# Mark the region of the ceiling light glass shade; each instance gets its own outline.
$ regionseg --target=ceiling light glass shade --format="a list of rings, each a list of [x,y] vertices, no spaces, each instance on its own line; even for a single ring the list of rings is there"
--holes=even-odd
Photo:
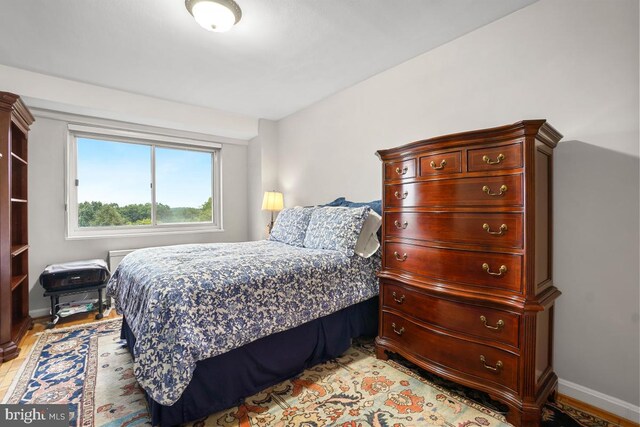
[[[225,32],[229,30],[240,20],[242,13],[238,5],[232,0],[186,0],[185,5],[187,9],[192,15],[198,24],[209,31],[220,32]]]

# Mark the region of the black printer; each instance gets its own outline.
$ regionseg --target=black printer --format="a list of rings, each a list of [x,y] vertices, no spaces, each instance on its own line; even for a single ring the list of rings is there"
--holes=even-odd
[[[47,266],[40,276],[39,281],[45,290],[49,292],[81,289],[91,287],[105,283],[109,279],[110,275],[106,262],[101,259],[78,261],[58,264],[54,264]]]

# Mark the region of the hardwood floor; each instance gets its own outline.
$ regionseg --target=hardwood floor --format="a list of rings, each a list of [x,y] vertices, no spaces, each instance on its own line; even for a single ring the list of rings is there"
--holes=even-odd
[[[606,411],[568,396],[558,394],[557,398],[557,402],[570,406],[583,412],[594,416],[617,426],[624,427],[638,427],[639,424]]]
[[[49,320],[49,316],[34,319],[34,325],[32,329],[27,332],[19,344],[20,352],[17,358],[0,364],[0,399],[3,398],[22,364],[26,359],[30,352],[38,337],[37,334],[45,330]],[[54,328],[59,328],[88,323],[95,321],[95,311],[93,312],[76,314],[60,320]],[[115,310],[111,310],[110,314],[103,319],[110,319],[120,317]]]
[[[26,333],[19,346],[21,350],[18,358],[9,361],[0,365],[0,399],[2,399],[12,382],[22,364],[26,359],[30,352],[38,337],[37,334],[45,330],[49,317],[35,318],[33,328]],[[622,427],[640,427],[638,424],[592,406],[564,395],[558,395],[558,401],[584,412],[591,414],[612,424]],[[89,323],[94,321],[95,312],[90,312],[74,315],[60,320],[54,328],[60,328]],[[114,319],[120,317],[115,310],[111,310],[111,313],[104,319]]]

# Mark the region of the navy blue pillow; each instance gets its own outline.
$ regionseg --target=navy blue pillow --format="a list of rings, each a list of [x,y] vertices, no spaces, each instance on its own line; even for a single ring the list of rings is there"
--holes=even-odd
[[[346,200],[345,200],[341,206],[350,207],[357,207],[368,206],[379,215],[383,215],[382,214],[381,200],[376,200],[369,202],[353,202]]]
[[[351,207],[355,208],[359,207],[368,206],[379,215],[381,216],[382,214],[381,200],[376,200],[369,202],[355,202],[349,201],[344,197],[339,197],[333,201],[321,206],[334,206]]]
[[[343,206],[343,204],[346,200],[345,201],[345,197],[339,197],[333,201],[323,205],[321,206],[331,206],[335,207],[339,206]]]

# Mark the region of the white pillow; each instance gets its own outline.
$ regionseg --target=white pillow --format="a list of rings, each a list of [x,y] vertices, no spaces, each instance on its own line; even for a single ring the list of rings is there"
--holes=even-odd
[[[377,251],[380,246],[380,243],[377,236],[377,232],[382,223],[382,217],[371,209],[362,227],[361,232],[355,246],[354,251],[356,254],[362,257],[367,258],[371,256]]]

